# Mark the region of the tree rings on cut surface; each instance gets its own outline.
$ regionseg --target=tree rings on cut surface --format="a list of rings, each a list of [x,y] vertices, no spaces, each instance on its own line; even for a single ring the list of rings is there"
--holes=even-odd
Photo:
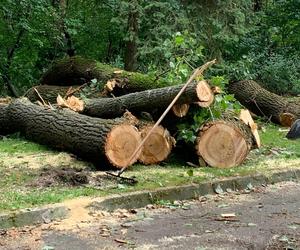
[[[237,126],[233,122],[220,120],[208,123],[203,126],[200,131],[196,146],[196,150],[199,156],[201,156],[209,165],[213,167],[224,168],[228,168],[240,165],[244,161],[248,154],[252,146],[251,143],[251,132],[247,132],[242,130]]]
[[[257,127],[257,124],[255,123],[249,110],[245,109],[241,109],[239,117],[244,123],[250,127],[253,137],[254,137],[257,148],[259,148],[261,147],[261,143],[260,138]]]
[[[190,105],[188,104],[175,104],[172,108],[172,110],[175,116],[182,118],[183,117],[187,115]]]
[[[109,133],[106,140],[105,147],[105,153],[107,157],[111,164],[119,168],[127,167],[135,163],[139,157],[141,151],[138,152],[130,162],[129,161],[140,143],[141,143],[141,137],[139,131],[135,127],[131,125],[127,125],[123,124],[124,125],[119,125],[113,128]]]
[[[208,107],[213,103],[214,99],[214,95],[211,89],[211,88],[207,82],[208,81],[203,80],[201,81],[199,81],[197,85],[196,90],[199,101],[199,102],[196,103],[201,107]]]
[[[142,151],[139,157],[139,161],[146,165],[155,164],[161,162],[167,159],[175,143],[175,139],[169,134],[168,130],[167,130],[161,126],[157,126],[146,141],[142,148]],[[145,138],[150,131],[152,129],[153,125],[149,125],[144,127],[141,129],[141,134],[142,138]]]

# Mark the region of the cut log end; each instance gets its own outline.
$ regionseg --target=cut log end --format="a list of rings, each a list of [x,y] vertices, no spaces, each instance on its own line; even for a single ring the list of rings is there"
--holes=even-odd
[[[255,141],[257,148],[259,148],[261,147],[261,143],[260,138],[257,127],[257,124],[255,123],[249,110],[245,109],[242,109],[240,112],[240,117],[239,115],[240,120],[242,120],[246,125],[250,127],[251,131]]]
[[[136,162],[139,157],[140,153],[139,151],[129,163],[129,161],[138,146],[141,142],[141,137],[139,132],[134,126],[122,124],[115,127],[111,130],[107,137],[105,145],[105,153],[107,158],[111,164],[118,168],[128,167]]]
[[[158,126],[151,134],[149,138],[146,141],[142,149],[139,159],[140,162],[147,165],[154,164],[156,164],[165,160],[166,160],[170,153],[175,143],[175,142],[174,138],[170,136],[169,132],[164,128],[162,126]],[[141,130],[141,134],[142,138],[145,138],[152,128],[154,126],[150,125],[149,125],[144,127]]]
[[[213,103],[214,99],[214,95],[209,85],[206,81],[203,80],[198,82],[196,92],[197,90],[197,97],[198,95],[199,102],[197,102],[200,107],[208,107]]]
[[[285,127],[291,127],[293,123],[294,123],[296,119],[295,115],[294,115],[290,113],[281,113],[279,116],[280,124]]]
[[[182,118],[183,117],[187,115],[190,105],[188,104],[175,104],[172,108],[172,110],[175,116]]]
[[[250,147],[246,139],[243,134],[239,129],[228,122],[221,121],[217,121],[207,124],[201,129],[196,148],[198,155],[202,157],[210,166],[214,167],[223,168],[227,168],[237,166],[241,164],[245,159],[249,153]]]

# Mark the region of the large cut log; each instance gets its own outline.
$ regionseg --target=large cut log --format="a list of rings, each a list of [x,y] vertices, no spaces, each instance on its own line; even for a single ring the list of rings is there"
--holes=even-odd
[[[251,80],[246,81],[242,81],[236,82],[229,84],[228,91],[234,95],[238,101],[242,104],[252,112],[260,116],[266,117],[276,123],[284,125],[287,125],[287,119],[291,124],[295,119],[300,118],[300,105],[295,104],[290,102],[286,99],[267,90],[263,88],[257,83]]]
[[[111,91],[115,88],[117,88],[123,92],[122,90],[130,89],[129,92],[144,91],[142,90],[157,88],[169,85],[167,82],[158,79],[153,75],[148,75],[135,72],[128,72],[90,59],[86,59],[79,56],[75,56],[62,59],[55,63],[42,77],[40,81],[41,84],[66,86],[79,85],[89,82],[93,79],[96,79],[100,88],[106,86],[107,90]]]
[[[156,109],[162,110],[167,107],[178,93],[182,87],[182,85],[177,85],[175,86],[167,87],[133,93],[115,98],[103,98],[89,99],[85,101],[84,108],[82,112],[87,115],[105,118],[121,116],[127,109],[131,112],[137,112],[146,111],[150,112]],[[214,97],[208,83],[204,81],[199,81],[201,82],[190,84],[175,104],[187,104],[197,102],[201,106],[208,106],[214,101]]]
[[[2,98],[0,98],[0,135],[2,135],[2,136],[10,134],[16,132],[13,127],[14,126],[11,126],[8,113],[8,106],[11,101],[10,99]]]
[[[135,127],[131,124],[132,120],[122,118],[111,120],[107,120],[96,118],[87,117],[68,110],[52,110],[30,103],[26,98],[13,101],[8,107],[8,112],[10,119],[10,124],[23,133],[25,137],[38,143],[48,145],[55,148],[71,152],[83,158],[96,163],[99,168],[103,168],[107,162],[118,168],[130,165],[137,161],[139,154],[128,163],[131,156],[141,141],[141,136]]]
[[[145,142],[142,148],[141,155],[140,153],[139,160],[140,162],[146,165],[155,164],[159,163],[167,159],[171,152],[173,147],[175,146],[175,140],[170,134],[167,129],[161,126],[157,126],[151,134],[150,136]],[[152,128],[154,124],[146,124],[140,128],[140,130],[142,138],[145,138]]]
[[[206,123],[201,127],[198,138],[197,137],[196,150],[197,154],[204,159],[207,164],[213,167],[223,168],[227,168],[237,166],[241,164],[246,158],[248,154],[251,149],[255,144],[255,140],[252,135],[250,127],[249,127],[241,121],[236,120],[232,119],[233,120],[218,120]]]

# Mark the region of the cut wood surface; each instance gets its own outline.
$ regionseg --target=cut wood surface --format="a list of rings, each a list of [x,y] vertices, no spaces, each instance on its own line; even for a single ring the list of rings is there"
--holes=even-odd
[[[285,125],[285,122],[282,122],[282,118],[280,118],[284,113],[288,113],[294,116],[294,120],[300,117],[300,106],[295,103],[291,103],[285,98],[275,94],[263,88],[257,83],[251,80],[246,81],[242,81],[238,82],[230,83],[228,89],[230,93],[234,94],[235,98],[239,101],[248,109],[252,112],[260,116],[262,116],[272,120],[274,122],[280,124]]]
[[[261,143],[260,138],[257,127],[257,125],[254,121],[249,111],[250,110],[245,109],[241,109],[239,117],[244,123],[250,127],[252,134],[255,140],[256,145],[259,149],[261,147]]]
[[[199,100],[197,103],[199,106],[204,108],[208,107],[213,103],[214,99],[214,94],[211,88],[208,83],[204,80],[200,81],[199,81],[197,85],[197,92],[199,99]]]
[[[131,112],[151,111],[155,109],[161,110],[167,107],[175,97],[184,85],[177,85],[175,86],[167,87],[149,90],[133,93],[118,97],[114,98],[101,98],[89,99],[85,101],[83,113],[92,116],[105,118],[116,117],[123,114],[127,109]],[[194,83],[188,86],[175,104],[187,104],[200,101],[204,103],[207,99],[210,104],[213,99],[213,95],[211,92],[211,97],[208,99],[207,92],[202,90],[202,88],[206,88],[208,84],[202,80],[201,83]],[[205,98],[202,97],[202,93],[205,93]]]
[[[253,145],[253,140],[252,135],[250,129],[247,125],[240,121],[222,120],[218,120],[204,124],[200,130],[199,135],[197,139],[196,148],[197,154],[203,158],[208,164],[213,167],[224,168],[234,167],[240,165],[244,161]]]
[[[139,160],[140,162],[147,165],[160,163],[161,162],[167,159],[171,152],[173,147],[175,146],[175,140],[166,129],[161,126],[157,126],[154,130],[149,137],[145,142],[142,148],[141,155],[140,153]],[[144,138],[149,132],[153,126],[153,124],[151,125],[147,125],[142,127],[140,130],[142,138]]]
[[[67,110],[52,110],[30,103],[26,98],[14,100],[8,107],[8,112],[10,119],[10,125],[20,131],[30,140],[62,150],[68,151],[77,155],[87,160],[95,162],[100,169],[105,167],[105,163],[109,163],[118,168],[130,165],[137,161],[139,154],[130,162],[128,162],[128,155],[131,155],[141,141],[140,133],[137,130],[131,123],[132,121],[125,118],[121,118],[112,120],[107,120],[89,117]]]
[[[178,117],[182,118],[182,117],[186,116],[190,107],[190,105],[188,104],[176,104],[172,107],[172,111],[175,116]]]
[[[100,88],[105,89],[109,92],[113,92],[115,88],[124,93],[128,93],[161,87],[169,85],[166,81],[160,80],[156,76],[143,74],[136,72],[130,72],[113,67],[109,65],[100,63],[94,60],[83,58],[79,56],[68,57],[58,61],[44,74],[40,81],[41,84],[66,86],[79,85],[89,82],[94,79],[96,79]]]

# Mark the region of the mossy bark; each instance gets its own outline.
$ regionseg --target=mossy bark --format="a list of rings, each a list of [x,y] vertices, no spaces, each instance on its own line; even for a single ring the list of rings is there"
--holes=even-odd
[[[266,117],[276,123],[281,124],[280,115],[284,113],[289,113],[294,115],[295,119],[300,117],[300,105],[294,104],[296,103],[291,103],[286,99],[267,90],[263,88],[257,83],[254,81],[250,80],[248,81],[242,81],[231,83],[228,88],[228,91],[234,95],[244,106],[252,112],[260,116]]]
[[[133,72],[124,71],[106,64],[103,64],[91,59],[87,59],[78,56],[65,58],[55,63],[42,77],[40,81],[41,84],[65,86],[80,85],[89,82],[93,79],[96,79],[100,88],[103,88],[108,81],[113,80],[117,83],[119,91],[124,91],[125,93],[128,88],[128,92],[133,92],[162,87],[168,85],[166,81],[159,80],[154,76]]]
[[[10,119],[10,126],[24,134],[27,139],[62,150],[68,151],[75,154],[84,159],[97,163],[98,168],[103,168],[108,162],[105,148],[108,135],[114,127],[127,123],[122,117],[121,119],[107,120],[96,118],[87,117],[68,110],[53,110],[33,104],[25,98],[22,99],[16,99],[8,106],[7,113]]]

